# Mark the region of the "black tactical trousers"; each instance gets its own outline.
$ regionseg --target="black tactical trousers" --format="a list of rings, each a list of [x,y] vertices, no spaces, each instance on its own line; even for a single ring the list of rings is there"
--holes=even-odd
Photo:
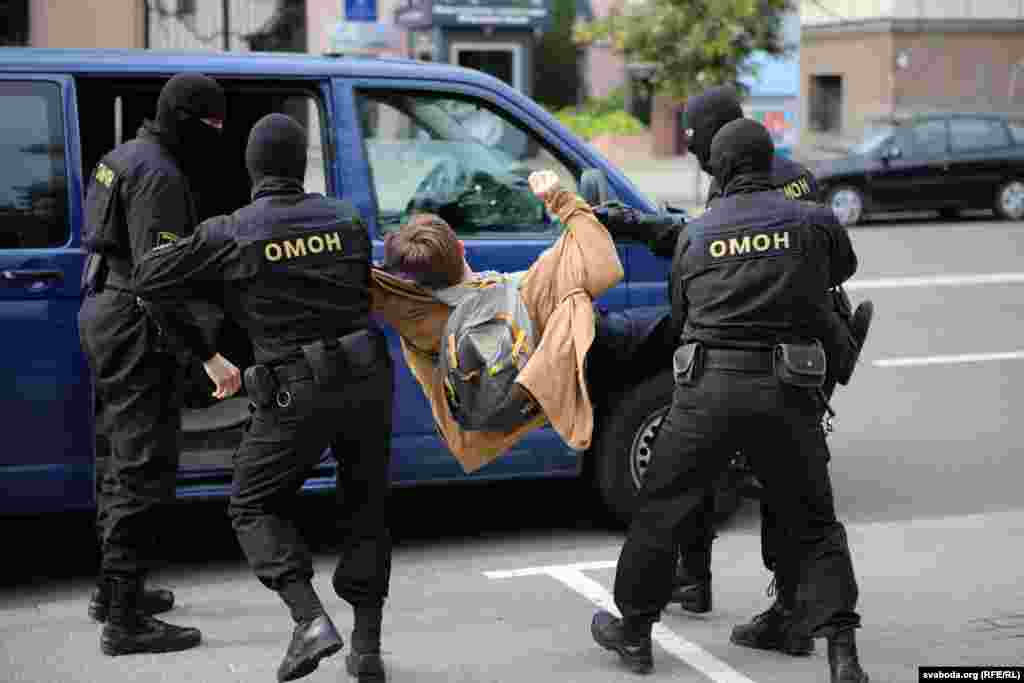
[[[776,513],[778,522],[779,570],[797,578],[796,612],[798,632],[821,638],[841,629],[860,625],[855,610],[858,592],[843,525],[836,519],[827,465],[828,453],[819,421],[821,403],[811,391],[782,384],[774,375],[706,369],[691,386],[677,386],[671,408],[660,429],[638,503],[617,568],[614,596],[629,628],[639,630],[658,619],[671,594],[677,547],[689,547],[705,533],[700,524],[699,509],[710,483],[721,473],[736,450],[747,453],[753,470],[764,485],[766,501]]]
[[[690,577],[703,580],[711,578],[711,547],[715,536],[715,496],[713,487],[706,490],[695,511],[695,523],[701,530],[687,541],[688,545],[680,547],[680,563]],[[760,501],[761,536],[762,557],[765,568],[774,573],[780,602],[788,608],[792,606],[795,595],[797,577],[787,575],[780,568],[779,560],[782,531],[779,518],[766,497]],[[830,358],[840,358],[845,363],[849,363],[849,357],[856,352],[856,343],[850,333],[850,314],[848,307],[842,310],[838,307],[828,317],[829,343],[827,350]],[[822,391],[830,401],[836,385],[836,379],[830,374]],[[826,458],[830,457],[826,448]]]
[[[381,607],[388,593],[391,559],[389,464],[394,383],[392,361],[385,351],[370,374],[324,390],[309,376],[283,385],[291,399],[288,406],[257,407],[234,461],[235,470],[229,514],[241,546],[259,580],[270,589],[278,590],[288,581],[313,577],[312,557],[296,523],[299,490],[319,462],[325,449],[330,446],[337,464],[337,514],[324,523],[338,526],[341,536],[341,551],[333,579],[336,594],[354,606]]]
[[[106,574],[141,575],[153,566],[157,535],[161,528],[161,504],[173,500],[181,445],[182,368],[173,356],[148,350],[152,341],[147,322],[131,295],[111,290],[86,298],[79,315],[80,337],[94,376],[97,431],[102,435],[96,452],[97,529],[102,549],[101,571]]]

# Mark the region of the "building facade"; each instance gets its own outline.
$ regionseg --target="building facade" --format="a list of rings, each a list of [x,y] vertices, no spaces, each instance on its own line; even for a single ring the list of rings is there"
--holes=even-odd
[[[822,146],[857,138],[873,120],[925,111],[942,110],[1019,112],[1024,109],[1024,4],[1003,0],[801,0],[800,90],[803,125],[801,143]]]

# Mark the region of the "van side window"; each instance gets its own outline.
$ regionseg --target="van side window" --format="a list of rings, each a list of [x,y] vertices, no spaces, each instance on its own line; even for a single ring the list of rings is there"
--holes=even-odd
[[[0,81],[0,158],[4,161],[0,170],[0,249],[54,248],[66,245],[69,240],[68,197],[62,110],[60,89],[57,83]]]
[[[555,230],[541,202],[531,193],[526,179],[533,170],[550,169],[559,175],[565,187],[576,191],[576,172],[558,159],[536,136],[514,124],[505,115],[473,99],[427,93],[405,93],[363,90],[357,96],[361,133],[377,198],[379,224],[384,231],[396,230],[409,215],[422,210],[440,214],[459,234],[478,236],[534,236]]]

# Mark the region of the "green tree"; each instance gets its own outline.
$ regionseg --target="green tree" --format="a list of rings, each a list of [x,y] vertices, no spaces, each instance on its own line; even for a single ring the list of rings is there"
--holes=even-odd
[[[540,40],[535,51],[533,93],[533,98],[550,109],[559,109],[576,104],[579,85],[578,47],[573,41],[573,26],[576,15],[576,0],[551,0],[551,11],[550,24]]]
[[[628,3],[623,14],[579,24],[573,36],[576,43],[587,44],[596,40],[607,40],[631,62],[648,64],[653,67],[652,84],[657,93],[682,99],[711,86],[729,84],[742,88],[740,77],[757,75],[757,68],[749,58],[753,52],[764,52],[777,57],[789,53],[782,36],[782,18],[792,5],[789,0],[635,0]]]

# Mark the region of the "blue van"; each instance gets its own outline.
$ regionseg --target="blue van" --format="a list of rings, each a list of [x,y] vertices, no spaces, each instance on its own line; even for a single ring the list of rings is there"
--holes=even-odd
[[[519,176],[544,167],[555,171],[575,190],[585,170],[605,176],[609,196],[647,213],[658,210],[619,171],[527,97],[482,72],[445,65],[384,58],[98,50],[52,50],[0,48],[0,358],[0,415],[3,421],[3,446],[0,450],[0,514],[30,514],[94,506],[94,450],[105,446],[95,435],[89,370],[79,344],[76,317],[81,301],[83,181],[104,153],[134,135],[143,119],[153,115],[158,92],[167,78],[180,71],[200,71],[215,77],[227,91],[226,154],[208,160],[219,183],[199,198],[203,217],[232,211],[250,200],[243,151],[249,128],[262,116],[275,110],[295,116],[311,131],[307,190],[348,197],[366,218],[374,240],[375,258],[381,258],[382,236],[397,227],[413,196],[450,194],[477,177]],[[391,474],[395,485],[513,478],[592,477],[609,508],[624,518],[650,458],[650,443],[671,400],[670,347],[660,337],[658,323],[666,311],[667,264],[638,242],[618,245],[627,277],[596,304],[612,315],[619,338],[643,360],[622,373],[621,363],[587,369],[608,390],[596,395],[598,427],[589,453],[571,451],[550,428],[535,432],[506,455],[467,477],[437,437],[429,408],[409,370],[399,361]],[[525,268],[555,240],[560,226],[533,208],[526,184],[497,182],[464,194],[477,205],[460,231],[474,268],[510,271]],[[178,498],[226,496],[233,453],[248,414],[245,396],[221,402],[210,399],[208,381],[198,367],[188,389],[183,454],[178,483]],[[221,326],[217,347],[241,368],[251,362],[251,351],[237,329]],[[307,490],[333,487],[332,460],[326,458]],[[402,358],[393,333],[393,357]]]

